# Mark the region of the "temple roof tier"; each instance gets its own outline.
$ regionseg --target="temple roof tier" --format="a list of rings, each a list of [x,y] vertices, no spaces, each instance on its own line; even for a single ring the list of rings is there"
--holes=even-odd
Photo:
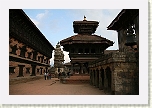
[[[113,41],[111,41],[107,39],[97,35],[85,35],[77,34],[79,35],[74,35],[61,41],[60,42],[61,45],[71,44],[78,43],[104,43],[110,45],[108,46],[112,46],[114,44]]]
[[[81,21],[74,21],[73,23],[74,33],[83,34],[90,34],[95,33],[96,29],[98,26],[99,22],[95,21],[90,21],[85,20]]]

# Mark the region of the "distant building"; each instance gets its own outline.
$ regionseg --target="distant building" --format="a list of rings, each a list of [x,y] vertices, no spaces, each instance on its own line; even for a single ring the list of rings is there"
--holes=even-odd
[[[48,70],[50,67],[50,60],[52,57],[52,52],[54,49],[54,48],[51,44],[40,31],[25,13],[23,10],[19,9],[10,9],[9,12],[9,74],[10,78],[18,77],[29,76],[41,75],[45,72],[48,72]]]

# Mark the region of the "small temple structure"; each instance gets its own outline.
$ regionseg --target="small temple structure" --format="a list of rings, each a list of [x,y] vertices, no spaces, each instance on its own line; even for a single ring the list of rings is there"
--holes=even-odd
[[[63,66],[64,59],[64,55],[62,49],[61,51],[61,46],[59,42],[58,42],[54,51],[54,61],[55,75],[57,76],[59,72],[63,72],[64,70],[64,64]]]
[[[71,60],[71,71],[73,71],[73,67],[76,65],[79,65],[80,69],[79,73],[88,73],[88,62],[96,60],[101,57],[104,52],[105,49],[113,45],[113,42],[107,39],[100,36],[94,34],[98,26],[99,22],[95,21],[87,21],[85,15],[83,21],[74,21],[73,23],[74,33],[78,33],[77,34],[60,41],[60,43],[64,48],[65,51],[69,52],[69,56]]]

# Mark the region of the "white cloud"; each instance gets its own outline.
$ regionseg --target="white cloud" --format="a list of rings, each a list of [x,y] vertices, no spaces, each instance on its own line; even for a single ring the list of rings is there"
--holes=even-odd
[[[64,55],[64,61],[65,59],[64,63],[70,62],[70,59],[68,53],[69,55],[69,52],[63,51]]]
[[[49,12],[50,11],[46,10],[42,13],[37,14],[35,18],[31,18],[32,21],[40,30],[45,28],[46,27],[45,24],[46,26],[46,21],[45,20],[47,17],[49,13]]]
[[[43,13],[41,13],[36,16],[37,20],[41,20],[46,17],[47,17],[47,16],[49,12],[48,10],[44,10],[46,11]]]

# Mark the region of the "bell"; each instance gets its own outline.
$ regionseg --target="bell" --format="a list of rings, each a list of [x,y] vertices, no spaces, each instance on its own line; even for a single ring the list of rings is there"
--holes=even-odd
[[[126,41],[125,45],[128,46],[132,46],[137,44],[136,41],[136,35],[132,33],[134,33],[134,31],[132,27],[130,27],[127,31]]]

